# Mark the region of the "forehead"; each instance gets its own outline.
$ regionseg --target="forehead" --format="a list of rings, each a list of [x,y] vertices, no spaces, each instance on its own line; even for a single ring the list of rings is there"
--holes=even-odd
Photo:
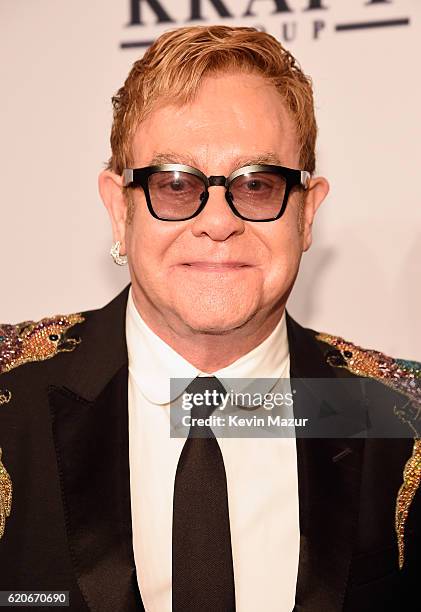
[[[266,163],[280,163],[294,167],[298,164],[299,152],[294,121],[290,115],[281,96],[273,85],[261,76],[249,74],[221,74],[205,77],[194,100],[186,104],[168,104],[157,106],[139,125],[134,136],[132,148],[136,166],[147,165],[158,160],[180,162],[196,165],[205,172],[214,174],[218,171],[227,172],[236,164],[259,156],[273,158]]]

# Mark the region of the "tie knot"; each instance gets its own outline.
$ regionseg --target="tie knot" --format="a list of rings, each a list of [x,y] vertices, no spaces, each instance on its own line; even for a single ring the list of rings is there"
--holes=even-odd
[[[192,405],[191,412],[191,417],[192,419],[209,417],[222,402],[222,397],[226,395],[226,390],[220,381],[214,376],[199,377],[198,375],[189,385],[184,392],[192,395],[190,400]]]

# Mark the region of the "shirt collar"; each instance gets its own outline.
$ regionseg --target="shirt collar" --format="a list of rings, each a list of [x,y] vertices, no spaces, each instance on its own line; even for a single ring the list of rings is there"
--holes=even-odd
[[[185,359],[157,335],[145,322],[135,306],[130,288],[126,313],[126,334],[130,375],[134,377],[138,388],[148,401],[155,404],[168,404],[185,389],[176,390],[170,383],[171,378],[185,379],[184,388],[197,376],[209,376],[210,374],[201,371]],[[231,364],[212,373],[214,376],[218,377],[226,389],[231,388],[238,392],[243,391],[247,385],[247,380],[242,383],[241,379],[254,379],[258,378],[275,379],[282,377],[289,377],[289,353],[285,311],[275,328],[263,342]],[[275,384],[268,381],[261,390],[269,391]]]

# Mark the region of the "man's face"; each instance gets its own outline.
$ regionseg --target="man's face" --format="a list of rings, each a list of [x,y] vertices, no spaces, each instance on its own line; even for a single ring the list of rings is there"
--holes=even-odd
[[[285,213],[279,220],[261,223],[243,220],[233,214],[225,198],[224,187],[209,187],[209,199],[203,211],[196,217],[187,221],[168,222],[155,219],[148,211],[142,189],[131,190],[135,215],[128,225],[114,219],[114,234],[123,244],[122,252],[128,255],[135,303],[147,322],[167,325],[178,333],[189,333],[193,330],[220,334],[246,325],[258,325],[277,309],[283,306],[295,280],[302,252],[310,245],[312,217],[318,205],[310,202],[304,217],[304,231],[300,231],[299,215],[303,197],[302,190],[292,190]],[[251,74],[225,74],[206,77],[194,102],[181,106],[169,105],[156,108],[138,127],[133,143],[134,167],[142,167],[158,163],[183,163],[196,167],[207,175],[227,175],[261,157],[260,163],[276,163],[292,168],[299,168],[299,150],[294,123],[275,88],[260,76]]]

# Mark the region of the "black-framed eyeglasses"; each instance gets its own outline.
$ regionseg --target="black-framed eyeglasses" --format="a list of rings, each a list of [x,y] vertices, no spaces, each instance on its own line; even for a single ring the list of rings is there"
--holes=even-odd
[[[163,164],[134,169],[126,168],[123,172],[123,186],[128,187],[141,187],[144,191],[149,212],[157,219],[165,221],[179,221],[191,219],[199,214],[204,208],[209,197],[209,186],[225,186],[225,198],[234,214],[244,220],[261,222],[278,220],[284,213],[292,188],[296,186],[307,189],[310,178],[310,172],[274,165],[249,165],[236,170],[228,176],[207,176],[194,167],[182,164]]]

